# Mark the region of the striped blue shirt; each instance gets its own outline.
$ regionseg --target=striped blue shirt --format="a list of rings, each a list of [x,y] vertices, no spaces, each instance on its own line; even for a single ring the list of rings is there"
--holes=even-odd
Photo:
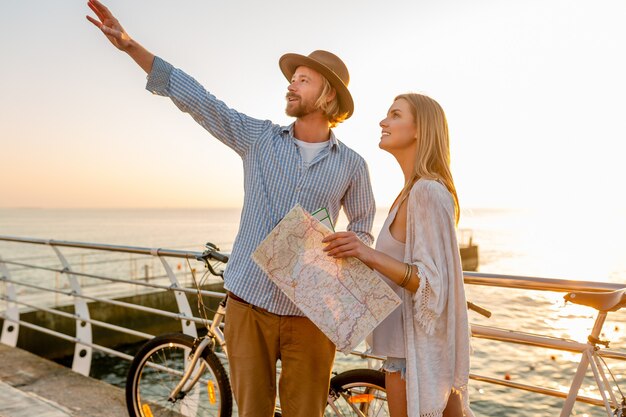
[[[233,110],[204,89],[195,79],[156,56],[145,88],[156,94],[169,97],[180,110],[189,114],[216,138],[231,148],[242,158],[244,171],[244,201],[239,229],[224,276],[225,288],[249,302],[278,315],[304,315],[251,259],[251,253],[287,213],[297,204],[310,212],[326,206],[333,221],[336,222],[342,205],[349,221],[347,229],[353,231],[367,244],[372,244],[371,229],[375,212],[375,206],[367,165],[362,157],[339,141],[331,131],[329,143],[309,164],[303,162],[293,134],[293,126],[279,126],[267,120],[259,120]]]

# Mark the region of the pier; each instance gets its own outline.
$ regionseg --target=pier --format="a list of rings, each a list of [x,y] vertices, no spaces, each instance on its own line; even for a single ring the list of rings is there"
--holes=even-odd
[[[77,373],[63,366],[21,349],[0,344],[0,417],[118,417],[126,415],[126,409],[123,390],[106,383]]]

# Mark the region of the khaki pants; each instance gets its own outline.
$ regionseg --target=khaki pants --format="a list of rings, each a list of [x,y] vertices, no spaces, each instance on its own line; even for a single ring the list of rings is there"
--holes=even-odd
[[[241,417],[270,417],[274,415],[276,392],[276,363],[280,358],[282,367],[279,384],[279,392],[282,415],[286,417],[311,417],[322,416],[328,396],[330,375],[335,355],[335,345],[308,319],[304,317],[275,315],[263,309],[229,298],[227,303],[225,329],[232,387]]]

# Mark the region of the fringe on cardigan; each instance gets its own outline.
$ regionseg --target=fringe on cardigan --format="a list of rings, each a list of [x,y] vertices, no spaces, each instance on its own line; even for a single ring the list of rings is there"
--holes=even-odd
[[[428,335],[432,335],[434,333],[437,317],[433,311],[428,308],[431,292],[432,292],[427,275],[424,271],[421,265],[416,265],[420,282],[419,288],[413,297],[413,300],[417,308],[415,310],[414,319],[424,330]]]

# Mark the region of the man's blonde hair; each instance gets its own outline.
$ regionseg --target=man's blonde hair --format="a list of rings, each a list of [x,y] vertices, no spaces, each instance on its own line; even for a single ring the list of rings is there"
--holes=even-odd
[[[324,76],[323,79],[323,85],[321,93],[315,104],[315,108],[322,110],[327,117],[331,128],[335,127],[340,123],[347,119],[348,115],[348,112],[340,112],[339,100],[335,90],[330,83]],[[329,101],[326,99],[335,91],[335,97]]]

